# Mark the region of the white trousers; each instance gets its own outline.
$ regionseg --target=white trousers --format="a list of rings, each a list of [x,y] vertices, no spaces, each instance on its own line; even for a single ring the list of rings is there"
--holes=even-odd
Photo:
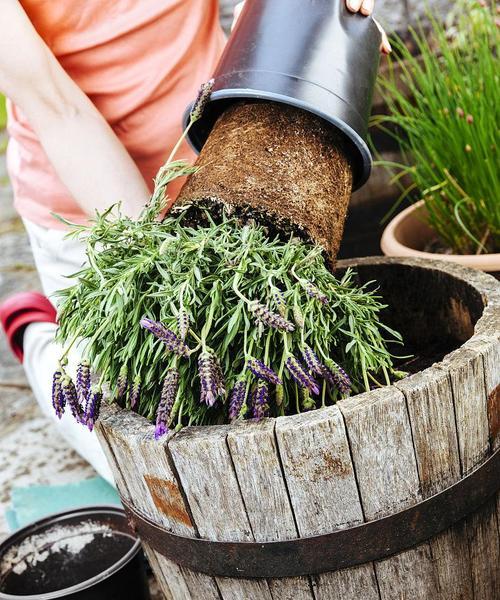
[[[70,446],[88,462],[100,475],[114,486],[114,479],[104,453],[95,434],[76,422],[67,409],[61,420],[56,417],[52,404],[52,376],[58,365],[63,349],[55,340],[56,325],[49,323],[33,323],[27,327],[23,340],[24,360],[23,364],[27,377],[37,401],[44,414],[51,420]],[[56,305],[58,300],[52,296],[56,291],[69,286],[75,282],[70,278],[86,261],[84,245],[77,240],[64,239],[67,232],[41,227],[23,218],[30,241],[36,266],[45,295]],[[81,358],[81,347],[75,346],[69,354],[67,370],[71,376],[75,376],[76,366]]]

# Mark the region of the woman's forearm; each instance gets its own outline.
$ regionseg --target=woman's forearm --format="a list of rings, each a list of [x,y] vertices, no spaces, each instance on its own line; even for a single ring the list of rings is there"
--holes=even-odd
[[[63,104],[56,107],[45,107],[42,111],[41,119],[30,119],[44,149],[61,180],[84,211],[88,214],[93,214],[96,209],[102,211],[114,203],[121,202],[123,212],[133,218],[137,217],[148,198],[149,192],[141,174],[130,156],[107,123],[89,101],[89,106],[67,105]]]

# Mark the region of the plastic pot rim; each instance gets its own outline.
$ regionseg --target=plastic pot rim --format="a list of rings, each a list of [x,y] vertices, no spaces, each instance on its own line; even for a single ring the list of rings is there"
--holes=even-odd
[[[416,249],[406,244],[405,241],[400,239],[399,232],[399,228],[402,223],[418,219],[418,213],[425,210],[425,201],[421,200],[405,209],[393,218],[385,228],[381,240],[380,247],[385,256],[394,257],[402,257],[419,258],[451,262],[474,269],[492,273],[500,271],[500,253],[495,253],[476,255],[466,255],[452,254],[432,253]]]
[[[115,563],[100,573],[88,579],[69,587],[51,592],[46,592],[41,594],[19,595],[8,594],[0,591],[0,600],[55,600],[59,598],[63,598],[69,595],[86,590],[110,577],[116,573],[127,564],[132,561],[141,549],[141,544],[140,539],[136,538],[130,550]],[[3,555],[13,544],[19,537],[21,539],[29,533],[29,535],[36,533],[38,529],[51,522],[55,523],[58,521],[70,516],[76,516],[87,513],[113,513],[126,518],[124,510],[118,506],[114,505],[100,505],[98,506],[86,506],[62,512],[54,513],[40,519],[36,520],[16,531],[4,540],[0,545],[0,562]]]
[[[341,131],[353,144],[360,155],[362,163],[362,168],[358,171],[356,179],[353,182],[353,192],[363,186],[367,181],[371,173],[372,167],[372,156],[367,144],[359,134],[343,120],[331,115],[328,115],[311,104],[307,102],[289,96],[267,91],[262,91],[246,88],[230,88],[213,92],[210,98],[209,104],[224,100],[239,99],[265,100],[277,102],[305,110],[323,119]],[[199,153],[201,149],[192,138],[191,132],[188,132],[187,137],[190,145],[195,152]],[[185,112],[183,121],[185,126],[189,123],[189,115],[193,105],[191,103]],[[335,96],[344,102],[340,96],[336,95]]]

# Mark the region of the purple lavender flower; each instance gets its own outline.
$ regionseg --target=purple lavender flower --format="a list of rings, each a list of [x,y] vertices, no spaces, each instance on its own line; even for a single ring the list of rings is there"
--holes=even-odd
[[[198,359],[198,369],[200,381],[201,392],[200,401],[205,403],[209,407],[213,406],[221,392],[221,386],[219,370],[220,370],[212,354],[208,352],[202,352]]]
[[[303,359],[309,370],[310,371],[318,375],[323,376],[324,365],[320,361],[316,354],[308,345],[304,345],[304,347],[301,353]]]
[[[303,328],[305,324],[304,317],[300,308],[297,304],[294,304],[293,309],[293,316],[295,323],[298,327],[302,329]]]
[[[77,366],[76,379],[76,385],[77,395],[79,402],[82,406],[85,406],[89,398],[91,383],[91,376],[90,365],[88,361],[84,360]]]
[[[139,400],[142,386],[140,377],[136,376],[130,390],[129,396],[130,408],[133,409],[137,404]]]
[[[326,295],[310,282],[306,280],[303,285],[306,292],[310,297],[316,299],[323,304],[328,304],[328,299]]]
[[[229,418],[231,422],[236,420],[240,416],[246,397],[246,389],[247,385],[245,380],[239,380],[234,386],[231,392],[229,400]]]
[[[252,395],[252,400],[253,418],[259,420],[267,416],[269,412],[269,391],[268,384],[262,380],[259,380],[257,386]]]
[[[177,316],[178,330],[180,338],[183,342],[186,338],[189,330],[190,322],[189,316],[185,309],[181,308]]]
[[[157,411],[156,416],[155,439],[158,439],[169,431],[168,427],[172,410],[177,394],[179,383],[179,373],[177,369],[170,369],[167,373],[163,384],[160,402]]]
[[[212,356],[214,371],[214,375],[216,384],[217,394],[218,396],[222,396],[226,393],[225,385],[225,381],[224,376],[220,362],[217,356],[213,355]]]
[[[62,392],[62,388],[61,381],[63,377],[63,372],[59,369],[54,372],[52,383],[52,404],[56,414],[59,419],[61,419],[63,415],[66,403],[66,399]]]
[[[61,380],[61,392],[64,399],[65,403],[69,405],[72,414],[76,421],[80,423],[85,424],[84,416],[84,412],[82,407],[79,402],[77,393],[76,388],[73,382],[68,376],[64,376]]]
[[[190,112],[190,121],[195,121],[199,119],[203,113],[205,108],[207,104],[210,99],[211,94],[215,81],[214,79],[210,79],[209,81],[201,85],[194,103]]]
[[[291,375],[300,386],[309,390],[313,395],[318,395],[320,390],[317,383],[304,369],[298,360],[294,356],[290,356],[286,361],[286,365],[288,370]]]
[[[98,418],[103,395],[99,389],[92,389],[89,394],[89,397],[85,417],[85,422],[89,430],[89,431],[93,431],[94,426]]]
[[[116,399],[120,399],[124,397],[127,391],[129,386],[128,377],[128,371],[126,366],[124,365],[121,369],[118,377],[116,389]]]
[[[171,330],[166,327],[163,323],[151,320],[151,319],[145,317],[140,320],[140,325],[151,333],[165,344],[168,350],[180,356],[186,356],[189,350],[185,343]]]
[[[282,381],[275,372],[261,361],[256,359],[250,359],[247,363],[246,367],[257,377],[270,383],[277,385],[281,385]]]
[[[280,315],[269,310],[265,305],[255,302],[250,306],[250,310],[258,321],[273,328],[283,331],[292,332],[295,330],[295,326],[289,321]]]
[[[326,363],[323,368],[323,377],[333,385],[338,388],[343,395],[348,395],[350,392],[352,384],[350,379],[344,369],[331,359],[324,362]]]

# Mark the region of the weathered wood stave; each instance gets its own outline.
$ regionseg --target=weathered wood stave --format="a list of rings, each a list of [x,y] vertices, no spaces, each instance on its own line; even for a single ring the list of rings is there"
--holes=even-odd
[[[401,510],[450,486],[484,461],[500,444],[498,421],[500,371],[500,286],[490,277],[445,263],[387,259],[362,259],[354,262],[367,278],[375,269],[405,267],[432,271],[435,278],[452,277],[486,306],[475,324],[473,335],[441,362],[390,387],[362,394],[326,409],[262,422],[182,431],[161,443],[154,441],[151,424],[135,414],[108,407],[98,429],[116,477],[118,488],[125,500],[176,534],[222,541],[265,541],[293,539],[344,528]],[[380,561],[317,576],[266,580],[215,578],[177,566],[149,548],[147,552],[167,598],[280,599],[429,599],[499,598],[499,502],[491,501],[476,513],[419,546]],[[470,325],[465,314],[457,336],[465,336]],[[451,306],[451,313],[460,319],[461,310]]]

